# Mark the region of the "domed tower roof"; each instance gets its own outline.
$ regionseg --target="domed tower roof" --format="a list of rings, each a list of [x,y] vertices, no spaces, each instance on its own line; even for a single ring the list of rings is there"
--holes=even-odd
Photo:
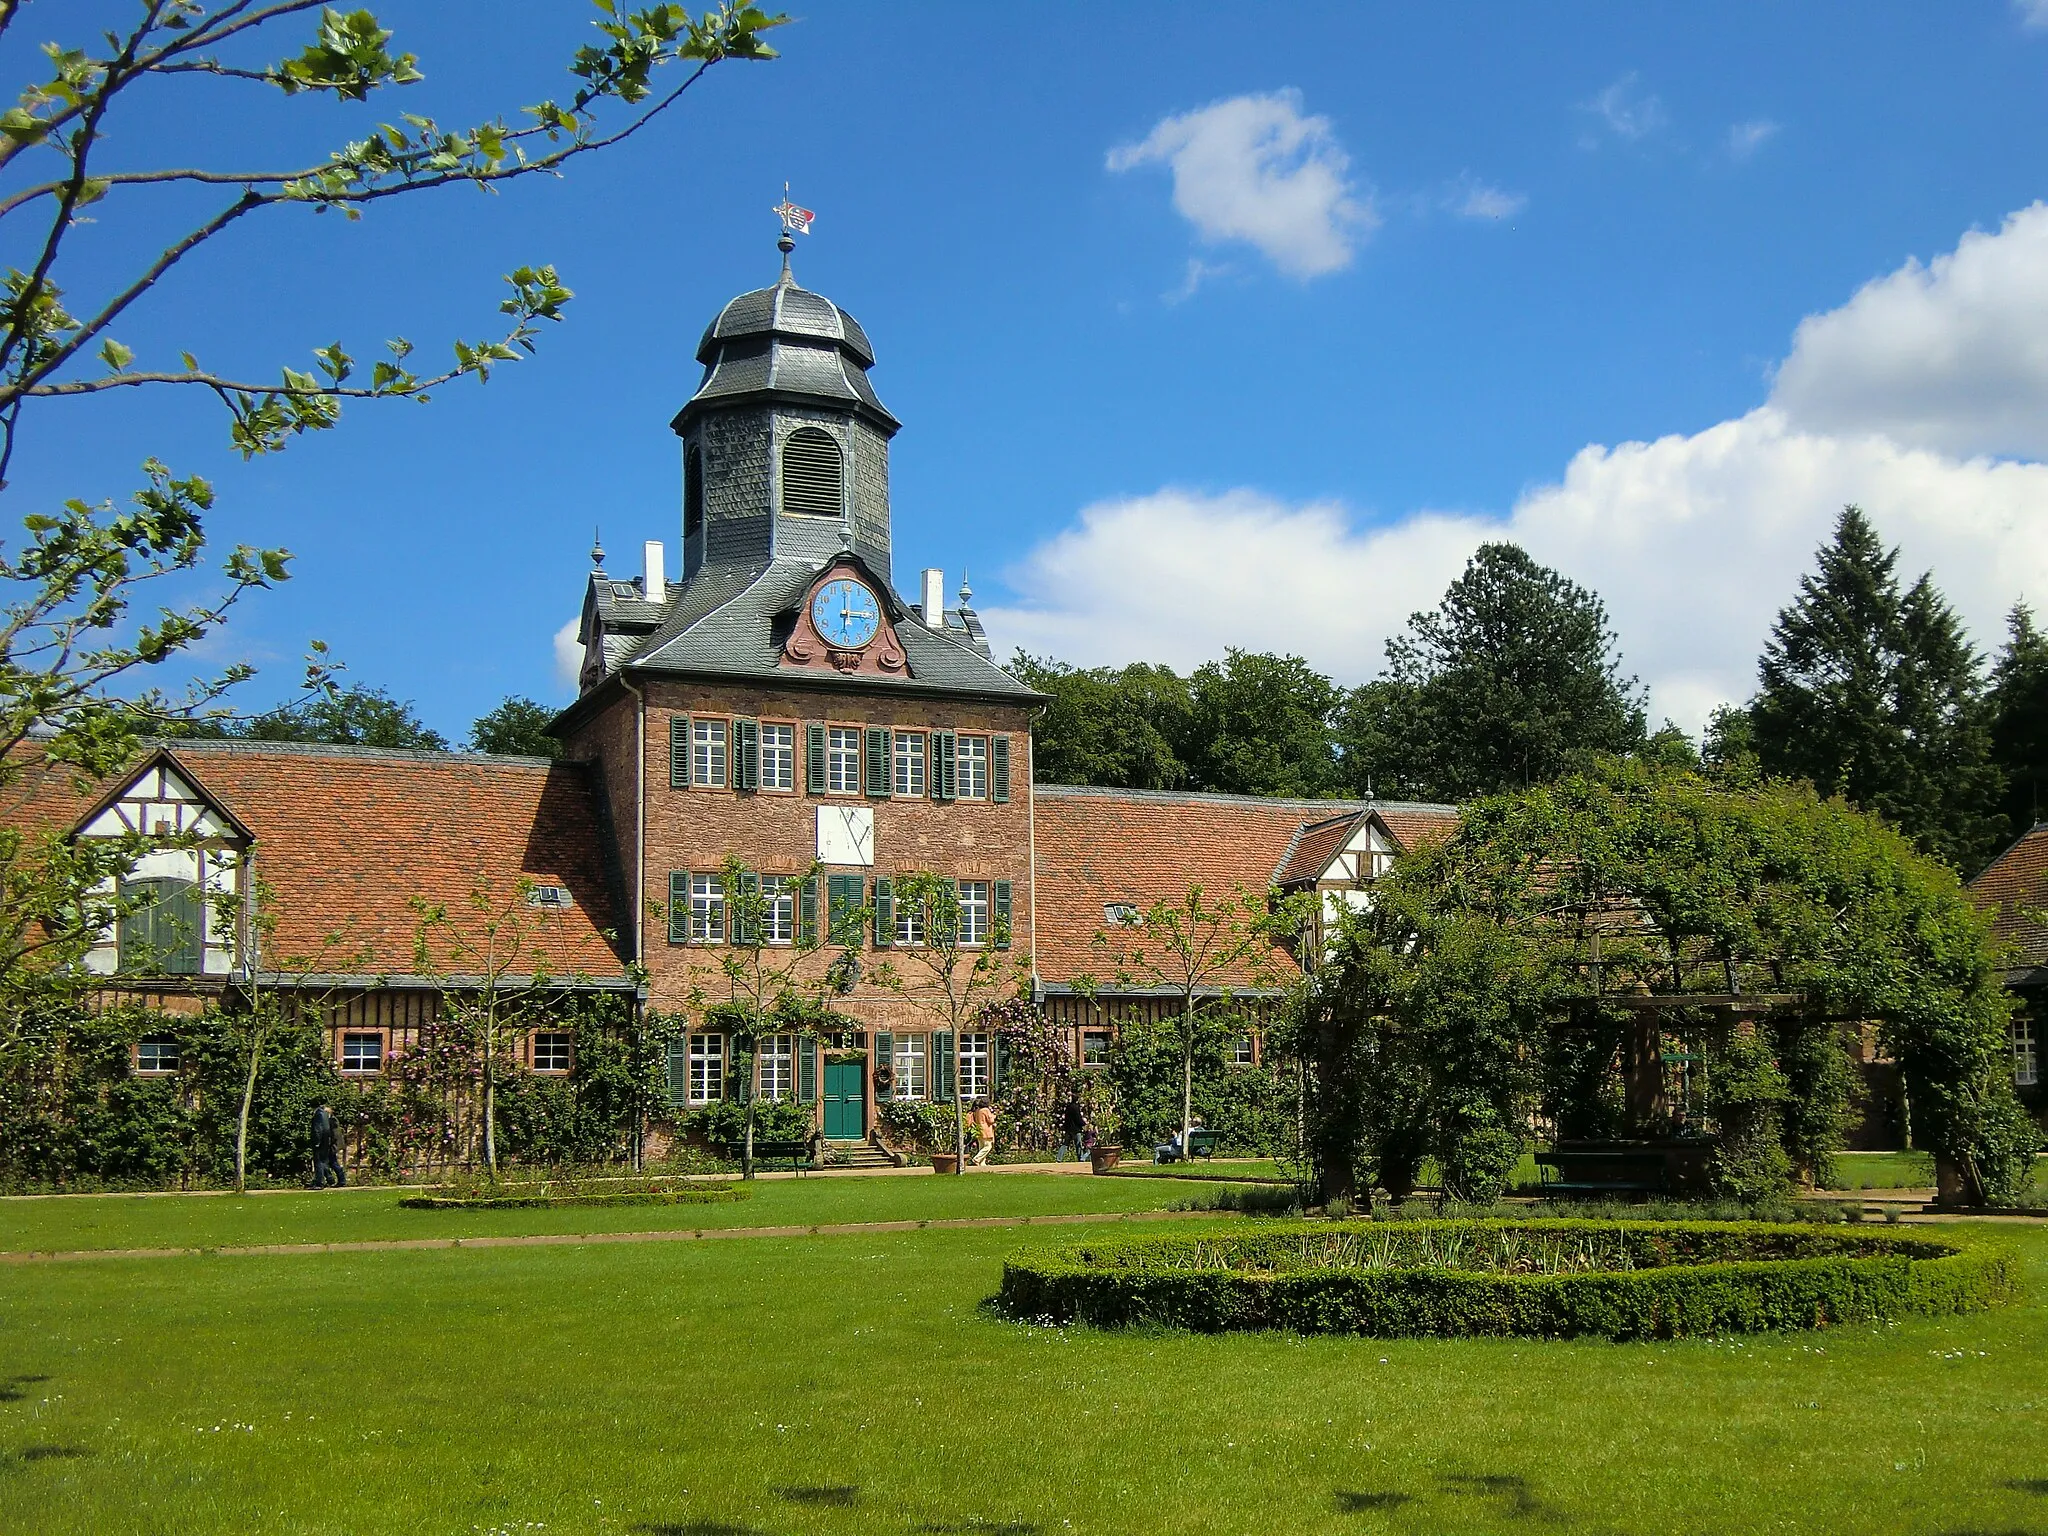
[[[672,423],[679,433],[693,417],[709,407],[764,401],[833,405],[864,417],[891,436],[901,425],[881,403],[866,376],[875,359],[865,331],[853,317],[828,298],[796,286],[785,257],[781,278],[771,287],[744,293],[730,300],[705,330],[696,355],[706,370],[699,388]]]

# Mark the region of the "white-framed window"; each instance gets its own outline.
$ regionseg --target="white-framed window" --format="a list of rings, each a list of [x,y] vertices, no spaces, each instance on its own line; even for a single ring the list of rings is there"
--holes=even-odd
[[[691,727],[691,784],[700,787],[726,787],[728,783],[728,751],[727,722],[721,719],[693,719]]]
[[[380,1032],[344,1032],[340,1044],[340,1069],[342,1073],[367,1075],[381,1073],[384,1063],[384,1038]]]
[[[179,1042],[172,1036],[145,1038],[137,1043],[135,1055],[135,1072],[140,1075],[157,1075],[174,1074],[180,1070],[182,1058]]]
[[[1081,1065],[1085,1068],[1105,1068],[1109,1065],[1111,1044],[1111,1031],[1106,1028],[1082,1028],[1081,1033]]]
[[[535,1073],[568,1074],[573,1068],[573,1034],[569,1032],[543,1031],[534,1033],[531,1039],[531,1067]]]
[[[828,726],[827,731],[826,756],[826,783],[828,792],[836,794],[860,794],[863,789],[862,762],[862,731],[860,727]]]
[[[964,946],[978,946],[986,943],[989,935],[989,886],[987,882],[963,881],[958,884],[959,914],[958,942]]]
[[[1103,906],[1105,925],[1112,927],[1134,927],[1142,921],[1142,912],[1134,902],[1110,902]]]
[[[924,944],[926,937],[924,911],[920,903],[906,898],[898,897],[894,903],[895,920],[894,943],[899,946],[918,946]]]
[[[759,748],[760,754],[759,787],[765,791],[790,791],[794,789],[794,724],[763,722],[759,729]]]
[[[894,1039],[894,1080],[893,1097],[900,1099],[924,1099],[927,1092],[927,1036],[922,1034],[897,1034]]]
[[[923,732],[898,732],[894,734],[893,755],[893,792],[897,797],[922,798],[926,793],[926,766],[927,738]]]
[[[721,877],[715,874],[693,874],[690,878],[690,908],[688,933],[691,943],[723,943],[726,936],[726,899]]]
[[[992,1088],[992,1059],[993,1037],[986,1033],[962,1033],[959,1037],[958,1068],[958,1085],[964,1102],[988,1097]]]
[[[758,1054],[760,1094],[771,1102],[793,1097],[796,1037],[790,1033],[762,1037]]]
[[[2039,1083],[2038,1039],[2035,1022],[2029,1015],[2015,1016],[2012,1022],[2013,1062],[2014,1083],[2018,1086],[2033,1086]]]
[[[1377,880],[1391,871],[1395,857],[1393,851],[1382,849],[1376,849],[1362,857],[1361,862],[1363,872],[1367,880]]]
[[[688,1095],[690,1103],[699,1104],[717,1101],[723,1097],[724,1059],[724,1037],[720,1034],[692,1034],[688,1043]]]
[[[962,735],[956,738],[957,797],[962,800],[978,800],[988,798],[988,741],[986,737]]]
[[[1247,1067],[1255,1065],[1255,1050],[1252,1036],[1248,1034],[1241,1034],[1233,1041],[1231,1064],[1238,1067]]]
[[[762,932],[763,941],[770,944],[789,944],[795,941],[797,920],[796,908],[799,882],[795,877],[764,875],[760,879]]]

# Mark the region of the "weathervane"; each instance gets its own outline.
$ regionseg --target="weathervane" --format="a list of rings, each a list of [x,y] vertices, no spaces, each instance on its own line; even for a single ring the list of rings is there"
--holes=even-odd
[[[784,241],[793,233],[808,234],[815,215],[814,211],[795,205],[789,194],[789,184],[785,182],[783,201],[772,210],[781,219]]]

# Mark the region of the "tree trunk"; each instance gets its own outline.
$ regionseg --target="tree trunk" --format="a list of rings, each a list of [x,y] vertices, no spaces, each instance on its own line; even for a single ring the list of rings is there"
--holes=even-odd
[[[1191,1161],[1192,1101],[1192,1067],[1195,1039],[1195,1007],[1192,992],[1186,999],[1183,1034],[1183,1112],[1181,1126],[1181,1153],[1183,1161]]]
[[[238,1194],[246,1193],[246,1159],[248,1132],[254,1089],[256,1085],[265,1031],[259,1024],[254,1030],[250,1046],[249,1063],[239,1108],[235,1154],[235,1189]]]
[[[744,1095],[742,1180],[751,1180],[755,1177],[754,1166],[754,1152],[756,1109],[756,1098],[753,1088],[752,1076],[754,1068],[754,1055],[750,1052],[747,1059],[747,1077],[741,1090]]]
[[[489,1178],[495,1183],[497,1173],[497,1164],[495,1148],[495,1076],[494,1027],[487,1023],[484,1035],[484,1082],[483,1127],[485,1160]]]
[[[956,1145],[955,1174],[964,1177],[967,1161],[964,1126],[965,1119],[963,1086],[958,1068],[960,1032],[956,1023],[952,1033],[954,1060],[952,1064],[953,1098],[955,1113]]]

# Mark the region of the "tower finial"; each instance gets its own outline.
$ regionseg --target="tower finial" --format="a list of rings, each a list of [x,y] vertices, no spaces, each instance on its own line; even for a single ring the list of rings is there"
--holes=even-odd
[[[795,244],[792,234],[799,233],[808,234],[815,215],[813,211],[794,204],[789,194],[789,184],[785,182],[783,201],[773,209],[781,221],[782,227],[776,246],[784,258],[779,283],[794,286],[789,260]]]
[[[605,557],[605,552],[602,546],[600,532],[594,524],[593,535],[593,546],[590,552],[594,570],[602,570]]]
[[[961,583],[958,594],[962,609],[969,608],[972,595],[972,591],[968,583],[966,568],[963,566]]]

